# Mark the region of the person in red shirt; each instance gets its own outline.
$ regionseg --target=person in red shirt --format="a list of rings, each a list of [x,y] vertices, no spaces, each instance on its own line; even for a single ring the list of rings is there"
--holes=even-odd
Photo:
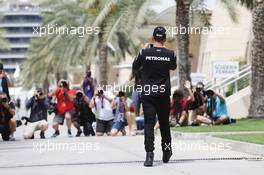
[[[57,99],[57,112],[53,120],[53,127],[55,131],[52,137],[56,137],[60,134],[59,129],[59,125],[63,125],[64,121],[64,119],[66,120],[66,124],[68,129],[68,136],[70,137],[72,136],[71,129],[71,123],[72,125],[71,118],[72,114],[74,111],[74,106],[73,101],[75,98],[75,91],[69,87],[69,82],[64,80],[62,80],[59,82],[59,86],[52,92],[51,96]]]
[[[183,126],[188,125],[188,111],[190,102],[191,102],[195,101],[191,88],[191,83],[188,81],[186,81],[185,84],[185,88],[188,90],[189,96],[184,96],[184,91],[182,90],[177,90],[173,93],[173,97],[171,101],[171,112],[172,120],[176,120],[178,124],[178,126]]]

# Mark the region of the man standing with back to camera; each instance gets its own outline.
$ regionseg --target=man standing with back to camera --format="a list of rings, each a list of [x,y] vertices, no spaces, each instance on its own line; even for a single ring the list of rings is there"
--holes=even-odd
[[[166,35],[166,31],[164,27],[155,27],[153,34],[153,44],[149,44],[143,49],[142,49],[133,63],[133,72],[141,71],[142,81],[142,100],[144,116],[144,120],[145,130],[144,135],[145,141],[144,141],[146,153],[146,159],[143,165],[147,167],[153,166],[154,154],[154,129],[156,114],[160,124],[160,129],[162,140],[161,139],[162,145],[161,143],[163,154],[162,159],[164,163],[168,163],[172,155],[171,140],[171,136],[169,122],[170,100],[171,91],[170,78],[170,70],[175,70],[177,66],[176,63],[176,57],[174,51],[169,50],[165,48]]]

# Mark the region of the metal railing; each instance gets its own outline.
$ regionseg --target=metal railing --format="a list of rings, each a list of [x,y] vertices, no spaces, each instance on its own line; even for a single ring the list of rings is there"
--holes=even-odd
[[[231,76],[220,81],[216,82],[214,83],[216,84],[210,84],[205,87],[207,89],[211,89],[216,91],[221,92],[225,95],[228,90],[230,90],[229,87],[233,84],[232,92],[228,95],[231,95],[248,86],[249,86],[249,81],[251,73],[251,66],[249,65],[247,65],[243,67],[238,73]],[[244,78],[248,77],[248,79],[246,79]],[[244,79],[245,81],[241,81]]]
[[[216,82],[215,83],[215,79],[212,79],[205,84],[205,89],[212,89],[212,86],[214,86]],[[249,67],[251,67],[251,65],[247,64],[242,66],[241,67],[239,71],[240,72],[244,71],[246,68],[248,70]]]

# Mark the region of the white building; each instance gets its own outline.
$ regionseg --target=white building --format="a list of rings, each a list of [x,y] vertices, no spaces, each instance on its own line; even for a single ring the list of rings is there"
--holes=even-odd
[[[33,27],[37,27],[41,25],[42,20],[39,6],[37,1],[29,0],[25,1],[19,0],[8,0],[10,1],[5,1],[1,3],[0,10],[0,14],[2,18],[0,21],[0,28],[5,30],[3,37],[9,42],[8,49],[0,51],[0,58],[4,65],[5,70],[12,75],[14,73],[18,65],[20,65],[26,58],[26,54],[29,47],[30,39],[34,36],[33,31]]]
[[[212,32],[208,35],[201,35],[200,49],[199,53],[197,71],[203,73],[207,76],[207,80],[212,78],[212,63],[215,61],[230,61],[234,60],[238,58],[243,58],[248,59],[248,47],[250,47],[251,33],[251,19],[252,17],[250,11],[243,7],[239,6],[237,7],[238,13],[238,23],[234,23],[231,19],[225,8],[218,2],[214,9],[212,9],[212,13],[211,22],[214,28],[220,32]]]

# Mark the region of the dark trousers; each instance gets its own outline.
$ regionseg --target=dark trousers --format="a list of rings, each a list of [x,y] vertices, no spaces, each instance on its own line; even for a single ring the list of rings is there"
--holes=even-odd
[[[154,127],[156,119],[156,115],[158,116],[158,120],[160,125],[160,129],[162,140],[161,139],[162,145],[162,150],[165,151],[169,151],[171,148],[171,136],[169,122],[170,102],[170,97],[168,96],[157,96],[159,97],[142,95],[142,102],[144,114],[144,123],[145,129],[144,127],[144,132],[145,142],[144,140],[145,148],[146,152],[150,152],[154,151]]]

